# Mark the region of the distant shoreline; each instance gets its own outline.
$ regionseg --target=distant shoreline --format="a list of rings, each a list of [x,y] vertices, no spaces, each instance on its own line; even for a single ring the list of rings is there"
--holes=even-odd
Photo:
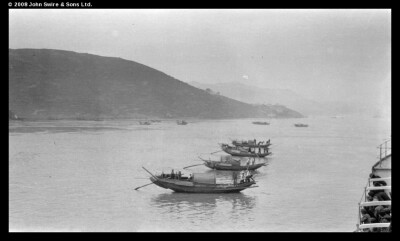
[[[99,121],[97,122],[106,121],[120,121],[124,120],[129,121],[149,121],[153,120],[162,121],[167,121],[186,120],[191,121],[214,120],[235,120],[239,119],[248,120],[256,120],[279,119],[292,119],[309,118],[306,116],[302,116],[304,117],[270,117],[266,118],[260,117],[235,118],[204,118],[184,117],[170,118],[166,119],[160,118],[100,118],[102,119],[92,118],[79,119],[73,118],[58,118],[60,119],[52,118],[48,119],[44,118],[29,118],[13,119],[9,119],[9,122],[24,122],[47,121]]]

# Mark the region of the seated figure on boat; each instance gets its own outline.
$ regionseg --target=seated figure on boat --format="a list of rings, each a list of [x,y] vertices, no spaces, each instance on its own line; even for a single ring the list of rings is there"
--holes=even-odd
[[[391,223],[391,206],[380,205],[378,206],[367,206],[363,207],[360,211],[362,216],[360,222],[361,224],[376,223]],[[367,230],[366,231],[374,232],[378,232],[391,231],[391,226],[388,227],[390,228],[378,228],[374,227]],[[378,200],[378,196],[377,198],[375,194],[369,192],[367,196],[366,197],[368,202],[375,201],[384,201],[382,200]],[[385,193],[380,191],[379,193]],[[373,197],[370,195],[374,195]]]
[[[372,197],[372,198],[377,200],[375,201],[390,201],[391,199],[387,193],[382,190],[375,190],[377,191],[371,190],[368,194],[368,196]]]
[[[374,181],[373,184],[375,186],[387,186],[387,183],[384,181]],[[376,175],[375,176],[372,172],[369,177],[372,178],[381,178],[380,176]]]
[[[362,209],[361,208],[362,219],[361,217],[361,222],[362,224],[375,223],[377,222],[376,218],[372,217],[371,216],[367,211],[368,210]]]
[[[245,178],[246,182],[250,182],[250,177],[251,179],[252,175],[248,169],[246,172],[246,178],[245,176],[246,180]]]

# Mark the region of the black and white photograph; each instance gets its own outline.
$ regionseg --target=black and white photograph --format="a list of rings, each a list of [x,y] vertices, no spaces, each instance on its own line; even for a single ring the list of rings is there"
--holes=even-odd
[[[9,107],[8,212],[9,232],[279,232],[391,232],[391,9],[267,9],[228,8],[222,9],[98,8],[91,2],[46,3],[42,2],[10,2],[8,12],[8,103]]]

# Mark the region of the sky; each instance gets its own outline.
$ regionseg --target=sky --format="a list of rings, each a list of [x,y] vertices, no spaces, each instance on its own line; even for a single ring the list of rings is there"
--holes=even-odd
[[[9,12],[9,48],[39,48],[68,50],[105,56],[118,57],[138,62],[161,71],[184,82],[218,83],[235,81],[261,88],[280,89],[290,89],[307,98],[317,101],[346,101],[350,103],[387,107],[391,101],[391,9],[292,9],[288,10],[278,9],[167,9],[12,9]]]

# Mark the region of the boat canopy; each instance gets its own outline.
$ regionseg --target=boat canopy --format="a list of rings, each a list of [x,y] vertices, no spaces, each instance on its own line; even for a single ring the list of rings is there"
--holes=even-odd
[[[213,172],[209,173],[193,173],[193,182],[205,184],[216,184],[216,182],[215,173]]]
[[[233,159],[231,155],[227,155],[225,156],[221,156],[220,161],[226,163],[228,163],[234,165],[240,165],[240,160]]]

